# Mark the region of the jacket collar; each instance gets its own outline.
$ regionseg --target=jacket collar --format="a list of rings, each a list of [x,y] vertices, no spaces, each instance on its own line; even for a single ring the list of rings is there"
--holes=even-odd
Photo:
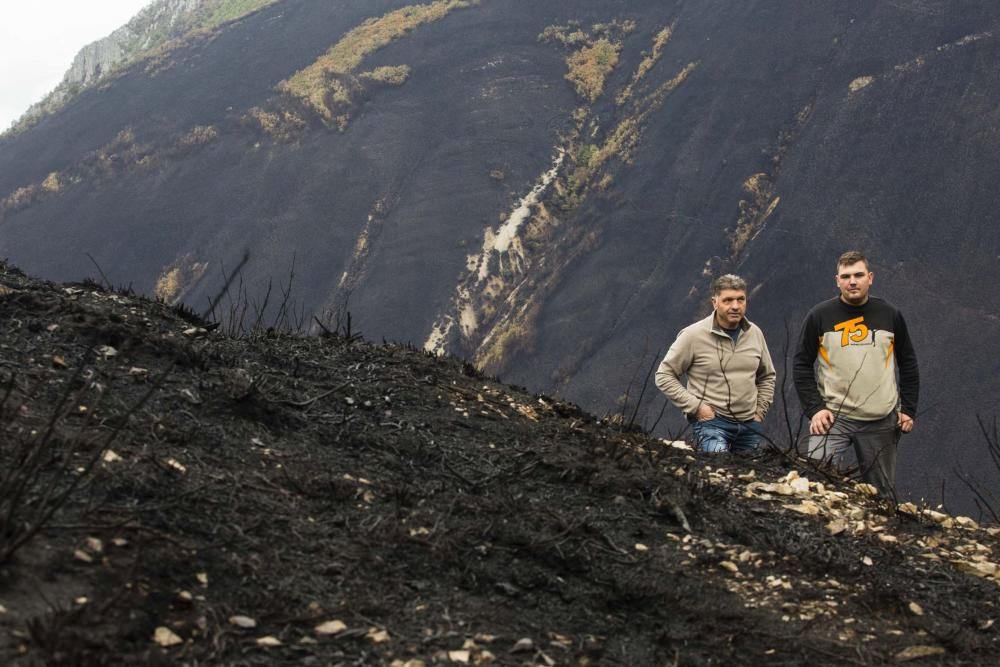
[[[715,312],[713,311],[701,322],[705,325],[713,332],[723,335],[730,335],[720,326],[719,326],[715,318]],[[748,331],[751,327],[751,323],[745,316],[741,319],[739,327],[742,332]]]

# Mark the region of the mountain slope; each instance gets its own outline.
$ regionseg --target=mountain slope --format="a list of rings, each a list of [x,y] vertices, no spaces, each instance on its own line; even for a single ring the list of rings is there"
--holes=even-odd
[[[344,334],[302,339],[261,327],[239,340],[165,305],[88,285],[42,283],[0,264],[0,315],[4,320],[0,452],[11,465],[0,478],[0,567],[0,654],[5,664],[497,664],[501,665],[886,664],[923,658],[921,664],[988,665],[996,661],[1000,631],[995,623],[1000,553],[999,530],[910,505],[889,512],[862,488],[775,452],[749,457],[700,457],[680,445],[613,428],[571,404],[485,379],[466,363],[399,346],[374,346]]]
[[[490,374],[572,399],[600,412],[617,411],[627,389],[685,324],[705,313],[710,277],[735,270],[753,285],[750,317],[762,325],[778,358],[809,305],[834,294],[833,263],[842,250],[859,246],[874,259],[875,292],[901,305],[915,338],[924,380],[917,431],[905,441],[900,476],[904,493],[975,509],[959,477],[993,470],[975,416],[991,417],[1000,375],[992,344],[1000,330],[988,297],[1000,250],[992,213],[997,206],[997,74],[999,10],[989,3],[907,0],[784,7],[771,2],[546,2],[311,2],[284,0],[158,59],[130,68],[103,90],[89,91],[32,130],[0,142],[0,248],[7,257],[47,278],[74,279],[97,273],[89,254],[111,282],[204,309],[248,251],[241,284],[260,302],[289,278],[304,324],[351,316],[365,334],[461,354]],[[663,400],[646,391],[638,417],[653,424]],[[780,401],[768,431],[782,445],[789,439]],[[659,431],[678,433],[684,423],[669,409]],[[798,426],[797,408],[790,398],[788,426]]]

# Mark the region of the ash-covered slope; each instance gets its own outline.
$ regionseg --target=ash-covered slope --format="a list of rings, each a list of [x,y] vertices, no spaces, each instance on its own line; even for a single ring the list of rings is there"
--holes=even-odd
[[[96,273],[90,254],[111,282],[204,308],[248,250],[241,283],[260,304],[268,287],[289,279],[304,321],[351,317],[366,334],[462,354],[490,373],[609,412],[681,327],[703,313],[710,276],[736,270],[754,285],[751,316],[763,326],[778,357],[808,306],[833,294],[834,257],[855,246],[875,259],[876,292],[903,306],[916,341],[924,382],[917,432],[905,441],[900,474],[903,493],[939,500],[972,504],[955,471],[985,474],[992,469],[975,416],[991,417],[1000,382],[993,344],[1000,330],[987,291],[998,275],[996,111],[999,9],[994,3],[911,0],[826,3],[724,2],[440,0],[432,3],[283,0],[206,38],[135,67],[101,91],[90,91],[31,131],[0,143],[1,253],[49,279],[75,279]],[[652,424],[662,400],[646,392],[641,413]],[[776,440],[789,440],[778,410],[769,427]],[[670,411],[660,429],[681,427]]]
[[[88,286],[41,283],[4,264],[0,268],[2,458],[6,464],[0,483],[0,659],[4,664],[483,665],[729,665],[883,664],[921,659],[921,664],[991,665],[1000,650],[996,611],[1000,530],[910,506],[881,508],[862,490],[773,452],[754,457],[701,457],[669,443],[612,428],[570,404],[490,381],[462,362],[398,346],[376,346],[342,335],[306,338],[261,330],[235,340],[162,304]]]

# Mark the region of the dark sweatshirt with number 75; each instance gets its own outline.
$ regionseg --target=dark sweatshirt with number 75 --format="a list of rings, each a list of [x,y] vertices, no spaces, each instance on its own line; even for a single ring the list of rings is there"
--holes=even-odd
[[[897,308],[880,298],[870,297],[865,304],[857,306],[846,303],[838,297],[818,304],[807,315],[803,323],[793,366],[794,381],[802,408],[809,419],[825,407],[838,416],[865,421],[882,419],[897,409],[912,417],[916,415],[919,392],[919,373],[916,355],[903,317]]]

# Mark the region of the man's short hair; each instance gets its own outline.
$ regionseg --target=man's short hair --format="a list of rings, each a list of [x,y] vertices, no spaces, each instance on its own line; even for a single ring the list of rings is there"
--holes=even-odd
[[[860,262],[864,263],[867,271],[871,271],[868,259],[860,252],[855,250],[851,250],[842,254],[839,258],[837,264],[837,268],[851,265]]]
[[[747,288],[746,282],[738,276],[733,274],[725,274],[715,279],[712,284],[712,297],[718,296],[724,290],[736,290],[746,292]]]

